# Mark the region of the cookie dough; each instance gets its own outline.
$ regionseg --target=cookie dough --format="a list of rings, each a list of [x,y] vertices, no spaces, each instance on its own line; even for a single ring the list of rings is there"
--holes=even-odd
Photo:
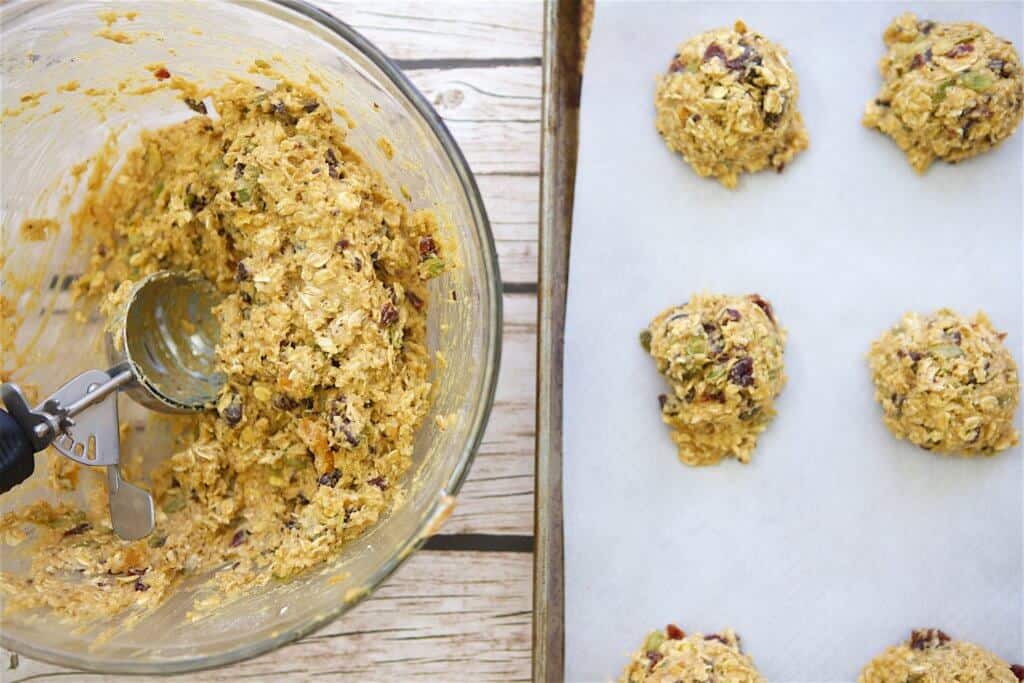
[[[620,678],[620,683],[712,683],[716,681],[726,681],[730,683],[764,683],[764,679],[756,669],[751,658],[742,652],[739,638],[730,628],[719,634],[703,635],[699,633],[687,635],[677,625],[671,624],[664,630],[652,631],[638,650],[633,653],[631,660]]]
[[[8,606],[52,609],[77,621],[160,604],[183,578],[214,573],[219,596],[226,597],[302,571],[337,555],[341,547],[365,531],[402,497],[401,479],[411,464],[414,436],[429,407],[431,361],[426,346],[427,282],[447,267],[433,214],[410,211],[392,195],[383,179],[345,144],[346,131],[334,123],[330,107],[307,88],[282,82],[270,90],[233,80],[223,88],[182,103],[198,114],[166,129],[145,131],[109,184],[91,189],[75,219],[74,230],[94,244],[90,264],[74,288],[87,302],[109,298],[132,281],[162,269],[200,271],[225,297],[215,312],[222,327],[217,364],[229,379],[214,409],[198,417],[151,476],[157,510],[155,531],[146,539],[129,543],[113,535],[102,494],[85,508],[42,501],[3,517],[0,534],[8,542],[36,542],[30,573],[0,575]]]
[[[1024,80],[1018,55],[1011,43],[996,36],[984,26],[972,22],[948,23],[920,20],[912,13],[905,13],[893,21],[882,35],[888,51],[878,64],[885,83],[876,98],[867,105],[863,120],[865,126],[877,129],[890,136],[907,155],[913,169],[922,174],[936,158],[952,163],[969,158],[993,148],[1012,134],[1021,120],[1024,97]]]
[[[948,308],[929,315],[905,314],[899,323],[872,343],[868,358],[876,390],[875,397],[883,408],[885,424],[897,438],[906,439],[928,450],[969,455],[997,453],[1018,443],[1019,435],[1012,423],[1021,393],[1016,363],[1003,342],[1006,335],[995,330],[983,312],[967,320]]]
[[[783,366],[784,332],[777,324],[771,305],[759,295],[737,296],[697,294],[687,303],[667,309],[658,315],[640,335],[641,343],[651,355],[670,386],[670,392],[659,397],[663,422],[671,427],[680,460],[688,465],[711,465],[730,455],[744,463],[749,462],[758,437],[775,414],[773,402],[781,391],[786,379]]]
[[[897,646],[891,647],[867,664],[858,676],[858,683],[1017,683],[1024,679],[1024,666],[1011,666],[993,654],[972,643],[951,640],[943,631],[936,629],[922,629],[913,631],[907,641]]]
[[[786,57],[786,51],[757,32],[749,31],[742,21],[737,21],[734,28],[707,31],[683,43],[669,65],[667,73],[658,77],[655,97],[657,130],[671,150],[680,153],[701,177],[714,176],[726,187],[735,188],[740,172],[754,172],[770,167],[781,172],[797,153],[808,147],[808,135],[797,107],[799,93],[797,79]]]

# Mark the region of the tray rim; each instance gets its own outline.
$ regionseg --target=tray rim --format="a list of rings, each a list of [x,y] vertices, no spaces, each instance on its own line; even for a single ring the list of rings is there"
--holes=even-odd
[[[583,53],[580,26],[586,0],[544,0],[544,39],[539,237],[536,442],[535,447],[535,533],[533,615],[533,681],[564,681],[564,606],[562,496],[562,388],[564,324],[578,136],[578,120]]]

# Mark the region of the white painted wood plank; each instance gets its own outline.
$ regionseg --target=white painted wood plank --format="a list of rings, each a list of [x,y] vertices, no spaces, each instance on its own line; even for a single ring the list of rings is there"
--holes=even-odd
[[[421,552],[413,556],[375,595],[344,617],[309,637],[252,660],[230,667],[187,675],[187,681],[216,682],[250,679],[271,681],[354,680],[369,682],[406,680],[459,681],[528,681],[530,669],[531,594],[532,554],[526,553]],[[8,683],[81,681],[91,683],[130,683],[167,680],[153,677],[127,677],[78,673],[20,657],[17,669],[0,670],[0,679]],[[10,653],[0,650],[0,667],[7,668]]]
[[[395,60],[452,58],[463,59],[539,59],[541,55],[542,25],[542,3],[538,1],[508,0],[491,0],[487,2],[468,0],[417,1],[397,0],[321,0],[318,5],[354,27]]]
[[[533,534],[533,466],[534,462],[536,299],[535,295],[506,295],[504,299],[505,316],[503,358],[494,407],[485,437],[452,515],[442,528],[440,533]]]

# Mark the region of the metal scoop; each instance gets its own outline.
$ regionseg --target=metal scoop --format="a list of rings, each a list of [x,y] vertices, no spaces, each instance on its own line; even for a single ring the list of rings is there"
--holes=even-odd
[[[90,370],[76,376],[33,409],[18,386],[10,382],[0,386],[0,396],[8,412],[0,411],[0,494],[6,492],[29,477],[34,472],[34,454],[51,445],[63,455],[85,466],[106,466],[111,525],[118,536],[130,540],[146,537],[154,528],[154,506],[150,492],[121,478],[117,394],[120,389],[145,407],[164,412],[188,413],[212,407],[226,378],[215,370],[215,347],[220,335],[219,324],[211,309],[220,301],[214,286],[198,275],[163,271],[140,280],[130,294],[121,316],[113,321],[107,340],[107,354],[112,366],[108,371]]]

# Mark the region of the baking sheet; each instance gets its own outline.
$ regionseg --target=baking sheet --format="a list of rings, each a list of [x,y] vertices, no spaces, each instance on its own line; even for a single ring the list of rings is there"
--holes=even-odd
[[[566,675],[569,681],[605,681],[617,676],[646,631],[674,621],[687,630],[737,629],[760,670],[771,681],[850,681],[873,655],[907,637],[910,628],[933,625],[984,645],[1011,663],[1024,660],[1022,639],[1024,528],[1020,447],[986,460],[942,457],[892,439],[882,423],[864,356],[871,341],[907,310],[928,310],[947,305],[967,313],[983,307],[1001,330],[1019,363],[1022,358],[1022,132],[994,152],[957,166],[939,165],[917,177],[891,139],[859,125],[864,105],[878,90],[883,27],[904,9],[938,20],[974,19],[1021,45],[1021,4],[919,4],[599,2],[585,70],[565,341],[564,444]],[[664,387],[636,335],[658,311],[702,289],[767,296],[790,335],[785,357],[789,382],[751,463],[693,469],[679,464],[655,400]],[[653,127],[653,82],[683,38],[739,18],[788,48],[801,86],[800,104],[812,143],[782,174],[744,175],[736,192],[699,177],[663,144]]]

